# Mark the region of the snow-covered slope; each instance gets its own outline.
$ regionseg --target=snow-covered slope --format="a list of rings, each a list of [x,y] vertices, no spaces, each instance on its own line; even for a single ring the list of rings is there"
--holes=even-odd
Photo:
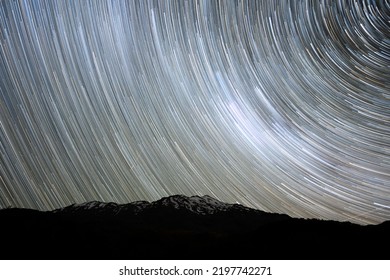
[[[138,201],[126,204],[107,203],[95,201],[79,204],[75,204],[62,208],[54,210],[53,213],[73,213],[89,211],[96,213],[114,214],[115,215],[123,212],[137,214],[149,209],[167,208],[171,208],[179,210],[186,210],[201,215],[206,215],[233,210],[236,211],[254,211],[253,209],[237,204],[232,204],[224,203],[207,195],[203,196],[193,196],[189,197],[182,195],[172,195],[174,196],[165,197],[154,202]]]

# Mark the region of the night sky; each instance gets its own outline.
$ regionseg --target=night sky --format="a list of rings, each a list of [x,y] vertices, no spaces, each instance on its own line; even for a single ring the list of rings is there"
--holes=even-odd
[[[47,210],[92,200],[123,203],[139,200],[153,201],[172,194],[209,195],[224,202],[237,203],[269,212],[285,213],[295,217],[318,218],[369,224],[390,220],[390,1],[271,0],[137,1],[118,0],[80,1],[5,0],[0,2],[0,208],[11,206]]]

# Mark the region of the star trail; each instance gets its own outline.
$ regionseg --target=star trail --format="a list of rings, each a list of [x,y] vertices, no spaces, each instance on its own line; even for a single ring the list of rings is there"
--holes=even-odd
[[[6,0],[0,2],[0,207],[20,207],[48,210],[92,200],[123,203],[139,200],[152,201],[172,194],[209,195],[225,202],[238,203],[270,212],[285,213],[295,217],[329,219],[366,224],[374,224],[390,219],[390,1],[368,1],[286,0],[232,1],[148,1],[104,0],[100,1]]]

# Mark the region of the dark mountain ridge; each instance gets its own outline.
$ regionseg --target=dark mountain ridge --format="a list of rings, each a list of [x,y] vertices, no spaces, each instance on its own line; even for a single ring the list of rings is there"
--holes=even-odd
[[[185,211],[198,215],[209,215],[224,212],[245,212],[260,213],[261,211],[257,210],[237,204],[232,204],[224,203],[209,196],[193,196],[189,197],[182,195],[172,195],[174,196],[165,197],[154,202],[141,201],[137,201],[126,204],[117,204],[112,202],[108,203],[96,201],[93,201],[80,204],[73,204],[69,206],[51,211],[54,213],[73,213],[82,212],[90,214],[93,213],[98,213],[108,215],[122,215],[127,214],[136,215],[158,209]]]
[[[80,204],[75,204],[52,211],[45,212],[34,210],[13,208],[0,210],[1,237],[3,241],[13,245],[0,252],[1,259],[378,259],[389,258],[383,253],[389,251],[390,222],[374,225],[365,226],[344,222],[292,218],[286,215],[263,212],[237,204],[226,204],[208,196],[189,196],[175,195],[153,202],[139,201],[126,204],[106,203],[96,201]]]

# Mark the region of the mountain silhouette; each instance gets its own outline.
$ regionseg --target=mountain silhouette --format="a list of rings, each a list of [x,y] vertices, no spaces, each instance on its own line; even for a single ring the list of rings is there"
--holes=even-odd
[[[384,252],[389,252],[390,221],[381,224],[364,226],[345,222],[292,218],[283,214],[268,213],[236,204],[227,204],[208,196],[191,196],[175,195],[152,202],[140,201],[125,204],[107,203],[95,201],[73,205],[47,212],[28,209],[9,208],[0,210],[1,240],[9,245],[0,251],[0,259],[306,259],[379,259],[388,258]]]

